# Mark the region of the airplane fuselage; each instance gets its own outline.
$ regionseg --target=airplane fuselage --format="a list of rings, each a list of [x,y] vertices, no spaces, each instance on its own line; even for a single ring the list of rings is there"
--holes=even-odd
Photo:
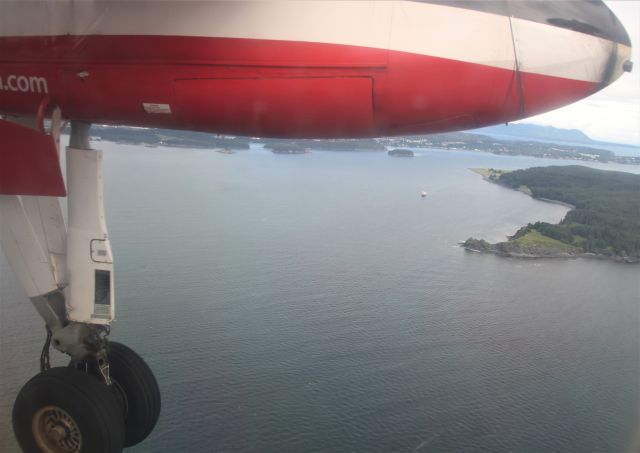
[[[85,122],[182,129],[254,136],[301,137],[356,137],[426,133],[465,129],[514,120],[541,113],[584,98],[617,79],[630,55],[629,37],[604,4],[577,2],[466,2],[362,1],[348,2],[3,2],[0,6],[0,113],[33,114],[46,94],[51,104],[60,106],[66,118]]]

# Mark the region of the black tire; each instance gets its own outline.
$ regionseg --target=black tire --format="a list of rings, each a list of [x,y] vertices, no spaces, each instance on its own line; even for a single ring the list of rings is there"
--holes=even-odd
[[[121,343],[110,341],[108,357],[110,368],[110,375],[115,391],[119,393],[123,408],[125,424],[125,440],[124,445],[128,447],[137,444],[146,438],[152,431],[156,424],[160,414],[161,406],[161,399],[158,384],[151,370],[141,357],[131,349]]]
[[[125,428],[121,409],[116,397],[110,389],[92,375],[67,367],[58,367],[40,373],[27,382],[20,391],[14,403],[12,419],[15,436],[22,450],[27,453],[38,452],[117,453],[123,450]]]

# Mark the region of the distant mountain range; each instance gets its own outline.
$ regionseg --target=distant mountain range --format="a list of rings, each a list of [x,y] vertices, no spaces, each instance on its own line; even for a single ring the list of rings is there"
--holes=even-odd
[[[581,131],[576,129],[563,129],[550,126],[545,126],[530,124],[511,124],[509,125],[499,125],[481,128],[471,131],[473,133],[496,135],[521,139],[569,142],[589,144],[604,143],[593,140]]]

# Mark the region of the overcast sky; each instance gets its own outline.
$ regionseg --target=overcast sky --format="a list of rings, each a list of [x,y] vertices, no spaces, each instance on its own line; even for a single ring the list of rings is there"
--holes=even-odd
[[[544,114],[519,121],[521,123],[532,123],[553,126],[563,128],[580,129],[593,139],[614,142],[626,143],[640,145],[640,1],[634,1],[610,0],[605,2],[621,21],[629,34],[633,46],[632,57],[634,67],[632,72],[623,74],[617,81],[601,91],[583,100],[563,108]]]

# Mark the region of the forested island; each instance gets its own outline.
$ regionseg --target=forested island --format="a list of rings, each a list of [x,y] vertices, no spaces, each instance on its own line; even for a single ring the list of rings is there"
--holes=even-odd
[[[306,154],[312,152],[308,148],[297,144],[292,143],[290,144],[285,143],[281,144],[275,144],[269,147],[274,154]]]
[[[531,223],[521,228],[505,242],[491,244],[481,239],[470,238],[462,245],[468,250],[522,258],[565,257],[594,257],[611,259],[616,261],[634,263],[640,262],[640,175],[623,172],[598,170],[580,166],[547,166],[509,172],[491,169],[473,169],[487,180],[509,188],[522,191],[537,199],[564,203],[572,208],[558,225],[542,222]]]
[[[399,157],[414,157],[415,155],[413,151],[412,150],[404,149],[394,149],[389,151],[388,150],[388,155],[394,157],[392,156]]]
[[[151,147],[155,146],[186,147],[191,148],[248,150],[251,144],[260,145],[277,153],[297,154],[288,150],[325,151],[384,151],[396,149],[434,148],[455,151],[479,151],[502,155],[523,155],[532,157],[618,163],[625,164],[640,164],[640,156],[621,156],[605,149],[564,143],[562,144],[533,141],[501,139],[475,133],[457,132],[419,136],[387,137],[372,139],[331,139],[327,140],[307,139],[270,139],[212,134],[186,131],[94,125],[91,130],[92,140],[106,140],[118,143],[135,144]]]
[[[265,139],[253,138],[252,142],[262,144],[265,148],[277,153],[292,154],[304,153],[312,151],[385,151],[386,147],[373,139],[325,139],[321,140],[317,139],[277,139],[267,138]]]
[[[562,159],[609,163],[615,163],[635,165],[640,164],[640,156],[620,156],[611,151],[594,147],[564,143],[550,143],[532,140],[512,140],[493,137],[476,133],[462,132],[453,132],[449,133],[433,134],[421,136],[387,137],[377,140],[391,147],[420,148],[435,148],[456,151],[476,151],[487,152],[498,155],[518,155],[551,159]]]
[[[93,125],[91,129],[92,140],[99,141],[104,140],[118,143],[140,145],[151,147],[156,146],[161,146],[185,148],[249,150],[251,143],[262,146],[279,154],[303,154],[312,150],[333,151],[387,151],[386,146],[376,139],[278,139],[223,135],[199,132],[146,128],[137,128],[117,126]]]

